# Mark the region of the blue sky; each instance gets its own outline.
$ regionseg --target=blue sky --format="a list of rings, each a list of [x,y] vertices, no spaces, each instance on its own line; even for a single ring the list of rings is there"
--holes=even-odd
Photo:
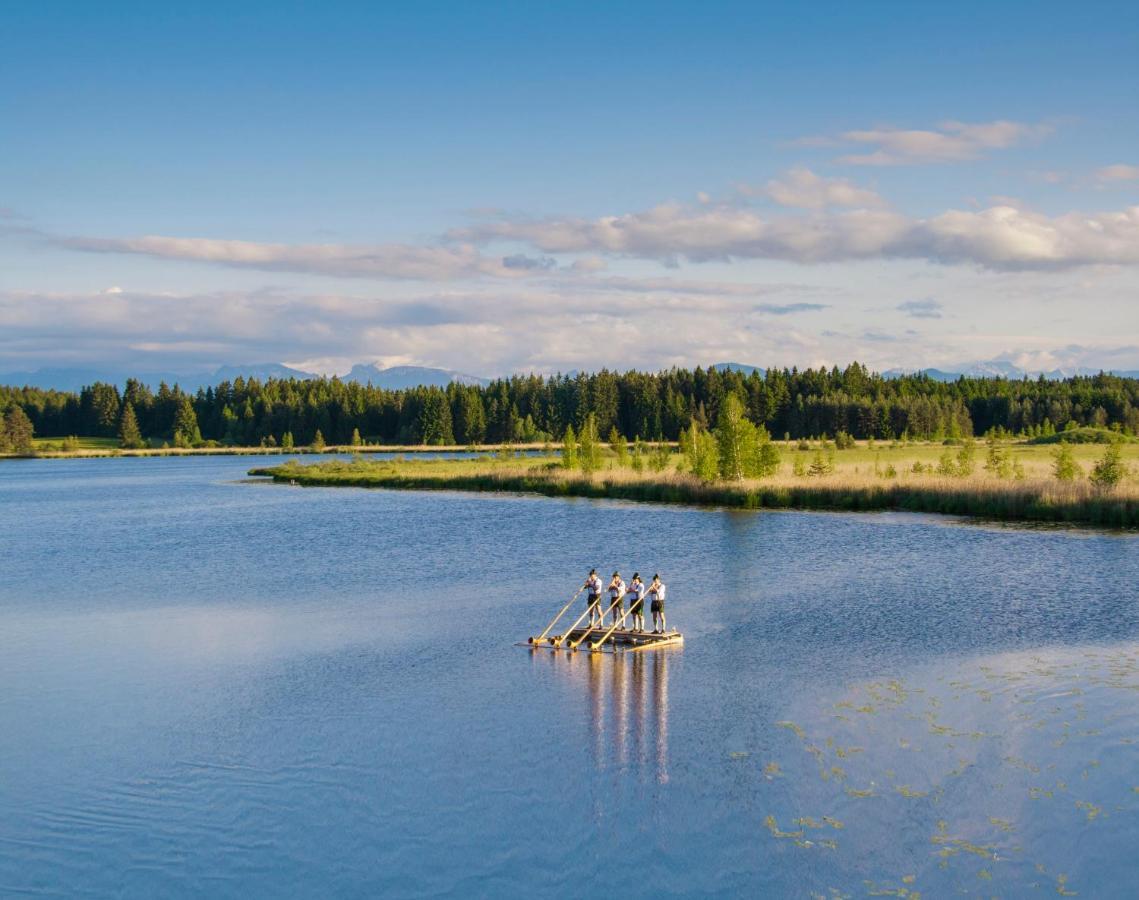
[[[0,35],[0,370],[87,364],[175,371],[272,360],[333,372],[363,360],[448,366],[486,374],[531,369],[690,365],[730,358],[766,365],[867,362],[877,368],[945,365],[1001,356],[1036,365],[1139,367],[1139,15],[1134,4],[580,4],[189,4],[47,2],[6,8]]]

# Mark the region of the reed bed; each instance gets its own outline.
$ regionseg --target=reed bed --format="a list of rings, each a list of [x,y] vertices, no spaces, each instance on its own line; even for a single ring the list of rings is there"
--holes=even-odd
[[[1008,520],[1069,523],[1122,528],[1139,528],[1139,487],[1132,479],[1110,491],[1098,491],[1086,480],[1069,483],[1033,476],[1020,481],[1000,480],[984,475],[955,478],[905,473],[894,478],[840,471],[824,477],[797,477],[784,472],[763,481],[705,483],[686,473],[669,470],[660,473],[614,468],[588,475],[563,469],[548,460],[500,460],[484,458],[458,461],[337,461],[304,465],[292,460],[280,466],[253,469],[249,474],[307,486],[348,486],[416,490],[502,491],[536,493],[548,496],[602,498],[748,509],[797,509],[850,511],[895,510]]]

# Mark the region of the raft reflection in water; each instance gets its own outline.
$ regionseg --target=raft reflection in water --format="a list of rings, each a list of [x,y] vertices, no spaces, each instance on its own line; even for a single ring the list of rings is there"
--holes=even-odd
[[[674,649],[662,648],[649,653],[585,654],[569,654],[532,651],[534,661],[545,660],[557,672],[573,681],[576,695],[587,701],[581,716],[567,715],[565,720],[586,719],[594,764],[598,770],[634,767],[644,772],[653,772],[657,783],[665,784],[669,782],[668,753],[669,729],[669,663]]]

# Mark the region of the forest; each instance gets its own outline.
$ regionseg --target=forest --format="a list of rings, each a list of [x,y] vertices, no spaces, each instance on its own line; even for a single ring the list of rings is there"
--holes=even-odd
[[[133,378],[122,387],[96,382],[78,393],[0,386],[0,417],[26,438],[25,418],[37,437],[96,436],[120,438],[123,446],[160,445],[300,446],[313,444],[466,445],[560,440],[568,427],[580,428],[590,415],[602,437],[612,431],[647,440],[676,440],[693,421],[703,427],[714,424],[728,394],[739,397],[747,419],[777,438],[813,438],[841,433],[857,438],[941,439],[998,433],[1044,435],[1075,426],[1100,426],[1131,434],[1139,433],[1139,380],[1103,374],[1062,380],[969,378],[943,383],[921,374],[884,378],[856,362],[843,369],[775,369],[747,374],[713,368],[673,369],[656,373],[600,371],[592,374],[511,376],[480,386],[458,384],[391,391],[332,378],[307,380],[236,379],[190,394],[164,383],[156,390]]]

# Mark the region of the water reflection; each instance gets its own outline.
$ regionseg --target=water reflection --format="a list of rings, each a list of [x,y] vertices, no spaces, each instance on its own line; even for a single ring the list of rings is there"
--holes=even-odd
[[[661,648],[645,652],[589,653],[566,653],[535,649],[530,652],[538,664],[547,665],[560,676],[566,677],[584,689],[575,693],[585,698],[585,716],[566,715],[567,721],[582,717],[586,721],[593,765],[598,772],[614,766],[624,771],[632,766],[640,772],[651,773],[659,784],[669,782],[669,696],[668,673],[670,656],[680,648]]]

